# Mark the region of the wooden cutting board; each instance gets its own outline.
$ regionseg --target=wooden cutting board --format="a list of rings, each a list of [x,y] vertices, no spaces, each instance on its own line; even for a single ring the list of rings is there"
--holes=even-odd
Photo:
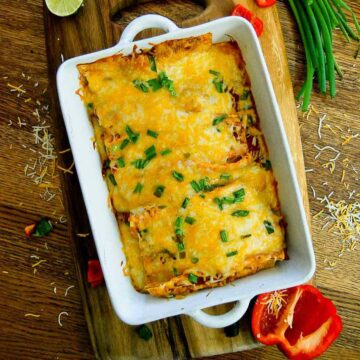
[[[206,329],[186,316],[175,317],[155,322],[149,325],[154,335],[150,341],[146,342],[137,336],[134,328],[123,323],[116,316],[111,306],[105,285],[93,289],[86,284],[86,266],[88,258],[96,256],[93,240],[91,236],[85,238],[75,235],[81,233],[91,233],[77,177],[63,174],[62,185],[65,205],[68,211],[70,240],[73,248],[75,264],[78,276],[89,333],[96,356],[101,359],[184,359],[245,350],[258,346],[251,334],[249,326],[249,313],[240,323],[241,327],[240,334],[233,338],[226,338],[222,329]],[[44,7],[45,30],[50,79],[50,94],[54,120],[56,126],[55,133],[58,149],[65,149],[69,147],[64,125],[58,103],[55,79],[56,71],[62,60],[109,47],[117,43],[124,28],[135,17],[149,13],[155,13],[169,17],[180,27],[188,27],[230,14],[234,4],[231,0],[182,1],[178,0],[139,0],[94,0],[87,1],[76,15],[66,18],[55,17]],[[261,42],[283,118],[298,176],[308,217],[309,213],[303,157],[299,130],[292,86],[285,51],[284,43],[276,7],[265,9],[257,8],[253,0],[242,0],[241,3],[250,9],[263,20],[265,30],[261,38]],[[61,159],[63,167],[68,167],[72,162],[71,154],[67,153]],[[212,313],[223,313],[231,304],[210,309]],[[146,30],[139,36],[148,37],[159,32],[155,30]]]

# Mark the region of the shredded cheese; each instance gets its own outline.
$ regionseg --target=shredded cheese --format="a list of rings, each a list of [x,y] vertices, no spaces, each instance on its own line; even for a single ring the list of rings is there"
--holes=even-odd
[[[58,323],[61,328],[63,326],[61,321],[61,317],[64,315],[69,316],[68,312],[64,311],[62,313],[61,311],[58,315]]]
[[[267,309],[269,314],[274,315],[277,319],[281,309],[287,302],[286,298],[288,295],[285,290],[279,290],[269,294],[269,295],[265,302],[261,303],[267,305]]]

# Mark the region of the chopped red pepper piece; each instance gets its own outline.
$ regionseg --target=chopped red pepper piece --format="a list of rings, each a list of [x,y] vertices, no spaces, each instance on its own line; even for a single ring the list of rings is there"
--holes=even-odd
[[[254,15],[250,10],[243,6],[239,4],[240,5],[236,5],[232,12],[233,17],[234,16],[238,16],[242,17],[247,20],[251,23],[258,37],[262,34],[263,30],[263,23],[261,19],[255,16]]]
[[[271,6],[276,3],[276,0],[256,0],[257,5],[260,7],[267,7]]]
[[[88,283],[90,283],[93,288],[101,284],[101,282],[102,284],[104,279],[103,274],[99,260],[95,259],[90,259],[89,261],[88,259],[87,279]]]
[[[336,309],[333,303],[322,295],[319,290],[310,285],[303,285],[283,290],[263,294],[258,297],[254,307],[252,318],[252,330],[254,335],[259,342],[268,345],[272,345],[277,344],[279,348],[289,359],[302,360],[312,359],[322,354],[332,343],[338,336],[342,329],[342,323],[341,319],[337,314]]]

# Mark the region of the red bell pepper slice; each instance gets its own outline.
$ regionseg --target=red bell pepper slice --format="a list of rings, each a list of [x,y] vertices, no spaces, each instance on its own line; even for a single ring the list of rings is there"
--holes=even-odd
[[[271,6],[276,3],[276,0],[256,0],[257,5],[260,7],[267,7]]]
[[[242,17],[250,22],[255,30],[256,33],[258,37],[262,34],[263,30],[263,24],[262,20],[254,15],[250,10],[243,6],[239,4],[238,6],[237,4],[233,10],[231,15],[235,16],[239,16]]]
[[[101,284],[101,282],[102,284],[104,279],[103,274],[99,260],[95,259],[90,259],[89,261],[88,259],[87,279],[88,283],[90,283],[93,288]]]
[[[330,300],[326,298],[314,287],[310,285],[303,285],[284,290],[260,295],[257,299],[254,308],[252,318],[252,330],[254,335],[259,342],[268,345],[272,345],[277,344],[279,348],[289,359],[300,360],[310,360],[322,354],[338,336],[342,329],[342,323],[341,319],[337,314],[335,306]]]

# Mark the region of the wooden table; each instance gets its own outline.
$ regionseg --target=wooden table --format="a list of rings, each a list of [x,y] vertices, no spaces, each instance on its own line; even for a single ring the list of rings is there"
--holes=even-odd
[[[67,233],[60,187],[44,195],[44,189],[36,185],[31,177],[31,168],[38,155],[33,152],[40,148],[34,144],[33,125],[37,107],[41,117],[51,129],[51,112],[47,115],[47,65],[44,41],[42,0],[0,2],[0,37],[2,48],[0,55],[0,185],[0,359],[92,359],[93,355],[83,314]],[[338,83],[338,95],[334,101],[316,94],[312,99],[313,107],[321,113],[328,113],[323,125],[329,124],[334,132],[323,126],[320,139],[318,133],[319,116],[314,112],[305,119],[299,111],[308,182],[311,210],[314,215],[325,208],[316,197],[321,197],[334,191],[332,199],[354,202],[359,191],[360,159],[359,136],[343,145],[338,125],[345,133],[349,127],[355,135],[360,132],[360,61],[353,58],[356,48],[356,43],[347,44],[340,35],[335,35],[335,48],[338,61],[344,72],[344,80]],[[339,338],[322,358],[327,359],[358,359],[360,355],[360,290],[358,284],[360,273],[359,250],[345,251],[342,257],[338,259],[339,239],[333,232],[323,228],[325,221],[320,213],[313,221],[313,237],[317,259],[316,283],[323,293],[334,301],[344,322],[344,330]],[[304,61],[297,31],[284,1],[279,1],[278,6],[283,28],[294,87],[298,90],[304,75]],[[48,216],[56,222],[55,231],[45,239],[26,239],[23,229],[26,225],[36,220],[41,216]],[[241,353],[218,356],[219,359],[282,359],[281,355],[274,346]],[[323,166],[333,153],[324,153],[316,160],[317,149],[313,145],[331,145],[342,151],[333,173]],[[360,17],[360,3],[356,0],[347,1]],[[53,183],[59,186],[57,171],[63,171],[55,168]],[[22,85],[19,90],[11,91],[11,85],[17,86]],[[347,200],[352,190],[356,190],[351,200]],[[62,312],[67,312],[62,314],[59,325],[57,316]],[[349,159],[348,166],[344,160]]]

